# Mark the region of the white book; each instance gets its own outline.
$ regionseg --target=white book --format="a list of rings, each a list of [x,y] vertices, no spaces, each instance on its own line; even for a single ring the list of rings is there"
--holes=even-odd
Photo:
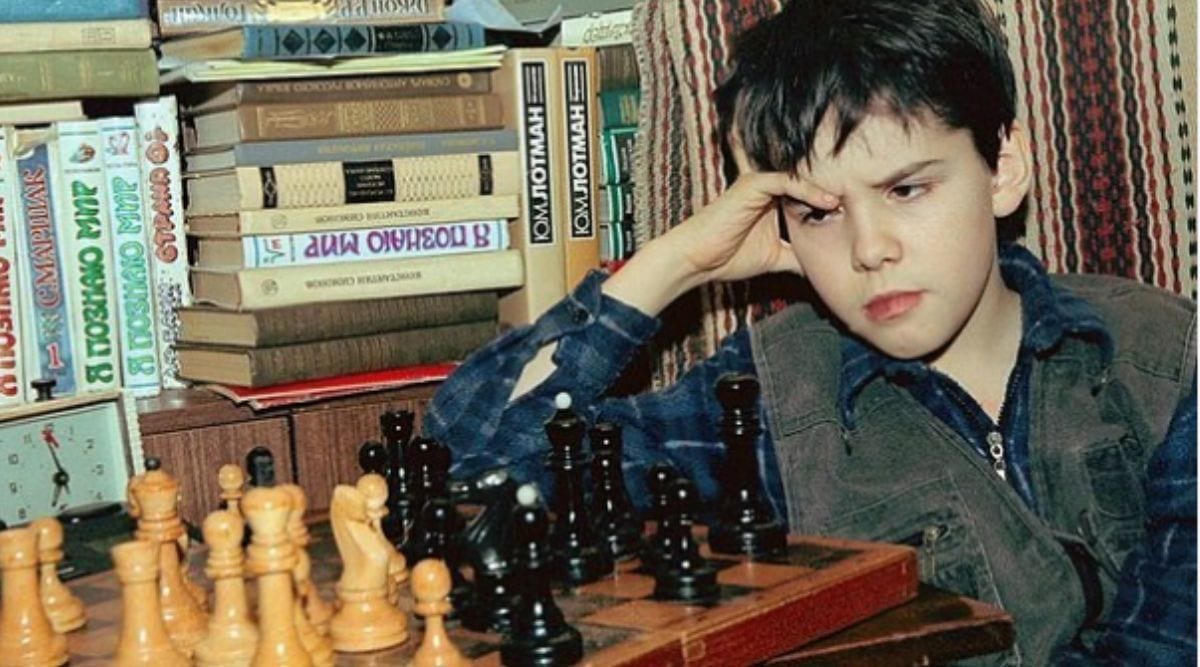
[[[64,266],[67,289],[72,295],[71,319],[73,346],[76,351],[76,383],[80,392],[106,391],[120,386],[120,364],[110,222],[99,127],[95,121],[71,121],[56,123],[57,146],[51,159],[54,166],[56,219],[66,259]]]
[[[188,276],[187,253],[184,229],[178,111],[175,96],[165,96],[135,104],[135,115],[138,127],[147,238],[150,250],[154,307],[156,317],[161,380],[164,388],[179,388],[185,386],[178,376],[179,368],[176,350],[180,324],[177,310],[193,302]]]
[[[22,290],[16,250],[17,240],[21,231],[17,223],[21,217],[16,213],[20,206],[14,190],[15,178],[14,164],[8,152],[11,127],[0,128],[0,407],[18,405],[25,401],[26,389],[25,363],[22,355],[25,337],[21,327],[21,310],[18,303]]]
[[[137,127],[133,117],[124,116],[100,119],[105,170],[116,277],[120,349],[122,362],[122,385],[135,396],[144,397],[157,395],[161,389],[152,283],[138,150]]]
[[[207,268],[258,268],[370,261],[484,252],[507,249],[509,244],[506,219],[485,220],[327,232],[249,236],[237,238],[199,240],[197,266]]]

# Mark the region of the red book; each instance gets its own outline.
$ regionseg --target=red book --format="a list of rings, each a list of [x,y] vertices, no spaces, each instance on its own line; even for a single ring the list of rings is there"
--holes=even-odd
[[[239,404],[248,403],[252,409],[259,410],[387,389],[393,389],[420,384],[445,380],[456,367],[458,363],[440,363],[405,367],[294,382],[258,388],[250,388],[213,384],[205,385],[206,388]]]

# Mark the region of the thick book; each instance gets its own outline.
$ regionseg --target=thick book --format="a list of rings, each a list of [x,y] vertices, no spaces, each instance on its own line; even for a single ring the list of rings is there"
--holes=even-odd
[[[245,210],[234,214],[188,217],[188,234],[198,237],[222,238],[287,233],[344,231],[384,226],[413,225],[491,218],[515,218],[521,213],[518,194],[446,199],[439,199],[405,203],[385,202],[288,209]]]
[[[391,261],[324,264],[326,265],[232,270],[192,269],[194,294],[197,302],[238,310],[404,296],[505,289],[522,285],[524,269],[520,252],[513,250]]]
[[[157,94],[159,85],[155,54],[150,48],[137,50],[29,52],[0,54],[0,102],[61,98],[112,97],[137,97]]]
[[[417,202],[426,200],[516,194],[521,186],[517,152],[420,157],[358,162],[323,162],[237,169],[227,172],[215,172],[188,180],[189,215],[221,215],[245,210],[298,208],[379,202]]]
[[[20,243],[20,233],[19,198],[16,193],[16,179],[15,164],[9,153],[9,145],[13,129],[0,126],[0,407],[7,407],[24,403],[27,381],[25,369],[24,349],[26,342],[22,319],[24,312],[19,303],[22,293],[22,280],[17,262],[17,249]]]
[[[110,224],[99,127],[96,121],[71,121],[55,124],[56,154],[51,156],[55,169],[54,177],[61,186],[56,188],[56,214],[67,260],[64,264],[67,289],[73,298],[71,325],[76,345],[76,383],[80,392],[104,391],[117,388],[120,383],[119,338]]]
[[[182,307],[178,313],[181,323],[180,343],[242,347],[269,347],[351,336],[358,336],[497,318],[497,297],[493,290],[450,294],[440,294],[306,305],[250,311],[233,311],[207,306]]]
[[[597,138],[599,115],[597,100],[598,73],[595,49],[587,47],[560,49],[559,56],[561,83],[559,94],[562,150],[558,151],[560,162],[556,170],[562,177],[563,192],[559,200],[563,210],[559,218],[564,245],[565,286],[569,292],[591,271],[600,267],[599,203],[601,166]]]
[[[185,157],[185,165],[190,174],[200,175],[204,172],[243,167],[261,167],[312,162],[352,162],[473,153],[494,153],[518,150],[516,132],[505,129],[488,130],[316,139],[240,143],[224,150],[192,154]]]
[[[496,320],[486,320],[462,323],[264,348],[247,348],[182,345],[179,351],[182,375],[189,380],[253,387],[397,367],[461,360],[493,338],[497,331]]]
[[[120,351],[122,360],[122,385],[136,397],[156,396],[161,390],[160,363],[156,330],[148,230],[145,215],[143,184],[138,153],[139,142],[136,121],[132,116],[103,118],[99,120],[102,142],[116,276]]]
[[[81,100],[64,100],[18,104],[7,104],[0,106],[0,126],[14,126],[47,125],[58,121],[79,120],[86,119]]]
[[[28,380],[49,379],[55,382],[55,394],[62,397],[74,395],[78,388],[76,380],[76,352],[71,333],[72,298],[66,283],[64,236],[55,218],[54,196],[61,185],[54,177],[50,154],[55,150],[52,133],[45,130],[18,131],[9,149],[16,161],[17,183],[21,206],[22,236],[19,256],[29,259],[21,263],[26,288],[22,305],[26,329],[26,363]]]
[[[362,100],[317,100],[287,104],[250,104],[229,110],[197,115],[192,118],[196,149],[227,147],[243,141],[253,141],[436,132],[463,130],[493,129],[503,126],[504,116],[500,96],[493,94]]]
[[[134,108],[139,137],[139,153],[143,183],[146,229],[149,243],[156,327],[160,360],[160,376],[164,388],[179,388],[184,385],[177,378],[178,366],[175,356],[174,343],[178,335],[177,308],[191,304],[192,299],[188,276],[188,254],[185,235],[182,193],[178,111],[174,95],[138,102]]]
[[[218,82],[185,87],[179,93],[182,113],[186,115],[231,108],[241,104],[286,103],[316,98],[335,98],[341,100],[428,96],[452,94],[477,94],[491,92],[491,79],[488,71],[430,72],[362,77],[339,77],[310,79]]]
[[[253,60],[306,60],[372,56],[401,53],[454,51],[486,46],[484,28],[481,24],[447,21],[402,25],[345,25],[325,24],[251,25],[163,42],[161,50],[164,67],[172,67],[187,62],[229,58]]]
[[[504,103],[510,111],[509,124],[518,134],[523,208],[521,216],[513,222],[510,234],[513,246],[524,260],[525,280],[521,288],[503,296],[500,307],[501,327],[508,328],[530,323],[566,295],[564,242],[559,222],[561,187],[556,184],[561,177],[557,152],[563,149],[557,133],[560,105],[555,102],[560,88],[557,50],[552,48],[518,48],[507,51],[501,68],[494,73],[494,88],[504,96]]]
[[[127,19],[108,21],[87,21],[44,23],[0,23],[0,52],[13,53],[51,51],[133,49],[149,49],[152,41],[152,27],[149,19]]]
[[[264,2],[260,0],[157,0],[157,15],[160,32],[165,37],[197,32],[205,32],[243,25],[271,24],[301,22],[328,22],[346,24],[399,24],[443,20],[443,0],[316,0],[308,2]]]
[[[371,229],[257,236],[237,238],[202,238],[197,241],[197,267],[212,268],[259,268],[407,259],[503,250],[508,248],[507,219],[494,219],[413,226],[396,226]]]
[[[131,19],[145,19],[149,17],[147,0],[3,0],[0,4],[0,23],[47,22],[68,22]]]

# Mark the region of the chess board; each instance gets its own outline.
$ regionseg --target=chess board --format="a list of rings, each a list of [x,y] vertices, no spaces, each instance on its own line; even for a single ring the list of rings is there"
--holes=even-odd
[[[806,644],[915,598],[918,588],[915,552],[908,547],[825,538],[792,536],[786,554],[753,562],[701,550],[718,566],[721,594],[715,603],[701,605],[653,600],[654,579],[636,560],[620,563],[613,575],[574,590],[555,592],[555,599],[565,616],[584,635],[584,665],[732,665],[758,662]],[[68,586],[87,604],[88,626],[67,636],[73,667],[97,667],[108,664],[117,644],[121,614],[120,587],[112,571],[74,580]],[[313,577],[326,600],[331,600],[341,565],[327,524],[313,526]],[[450,620],[450,636],[461,652],[479,665],[500,665],[500,635],[469,631]],[[420,642],[420,621],[410,616],[410,640],[400,647],[368,654],[337,654],[337,665],[404,665]],[[193,549],[191,565],[195,581],[203,582],[201,549]],[[406,594],[402,605],[409,605],[412,599]]]

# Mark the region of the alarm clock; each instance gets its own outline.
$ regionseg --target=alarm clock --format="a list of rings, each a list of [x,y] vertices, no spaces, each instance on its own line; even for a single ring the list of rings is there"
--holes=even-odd
[[[106,503],[124,503],[129,477],[142,472],[143,455],[134,399],[123,391],[115,390],[35,402],[0,411],[0,519],[10,526],[23,524],[41,516],[58,516],[76,509]]]

